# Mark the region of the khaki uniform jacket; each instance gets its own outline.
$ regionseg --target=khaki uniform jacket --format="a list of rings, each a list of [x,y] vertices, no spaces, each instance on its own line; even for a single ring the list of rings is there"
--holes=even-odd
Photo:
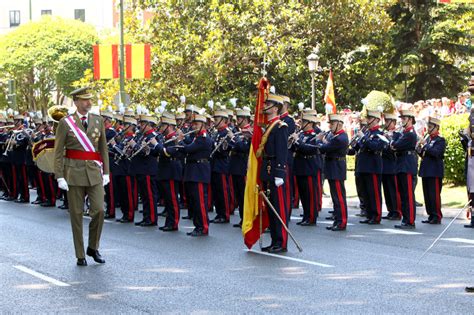
[[[75,186],[94,186],[103,182],[101,171],[99,165],[95,162],[91,160],[82,160],[65,158],[66,149],[85,151],[64,118],[59,121],[56,131],[55,146],[55,152],[54,171],[56,179],[63,178],[67,181],[68,185]],[[108,151],[104,125],[102,117],[89,113],[88,122],[87,135],[93,145],[96,152],[100,153],[103,163],[103,174],[109,174],[109,164]],[[73,115],[76,125],[83,131],[85,130],[76,112]]]

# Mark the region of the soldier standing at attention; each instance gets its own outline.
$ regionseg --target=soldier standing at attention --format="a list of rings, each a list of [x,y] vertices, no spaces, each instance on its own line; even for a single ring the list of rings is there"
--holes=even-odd
[[[286,225],[288,221],[288,213],[287,204],[285,198],[285,180],[287,169],[288,141],[288,128],[287,124],[280,120],[279,112],[283,105],[283,100],[280,96],[269,94],[265,102],[263,112],[268,121],[268,124],[259,148],[257,152],[257,156],[262,155],[262,165],[260,175],[264,191],[280,217]],[[274,212],[267,207],[269,219],[269,226],[272,240],[270,245],[261,249],[270,253],[279,253],[287,251],[287,247],[288,233]]]
[[[54,170],[59,188],[67,191],[70,211],[70,217],[78,266],[86,266],[87,262],[85,258],[82,230],[83,213],[85,196],[88,195],[90,203],[90,213],[91,221],[89,225],[89,237],[87,255],[92,257],[98,263],[105,263],[98,250],[104,218],[104,190],[103,186],[109,184],[109,165],[107,144],[103,120],[100,116],[89,113],[92,105],[92,94],[88,92],[88,88],[81,88],[70,93],[77,108],[75,113],[61,119],[58,125],[55,142],[55,157]]]

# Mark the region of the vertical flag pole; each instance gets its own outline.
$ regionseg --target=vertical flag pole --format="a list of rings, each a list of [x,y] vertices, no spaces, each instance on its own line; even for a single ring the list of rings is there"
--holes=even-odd
[[[123,0],[120,0],[120,64],[119,62],[120,68],[120,103],[125,105],[125,100],[124,79],[124,64],[125,60],[124,53],[124,29],[123,22],[124,24],[123,10],[124,12],[123,5],[124,4]]]

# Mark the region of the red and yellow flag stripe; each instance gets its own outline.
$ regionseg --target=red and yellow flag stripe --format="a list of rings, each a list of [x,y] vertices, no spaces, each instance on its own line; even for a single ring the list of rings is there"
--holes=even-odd
[[[151,48],[149,44],[126,44],[125,46],[126,60],[125,67],[126,79],[149,79],[151,76]]]

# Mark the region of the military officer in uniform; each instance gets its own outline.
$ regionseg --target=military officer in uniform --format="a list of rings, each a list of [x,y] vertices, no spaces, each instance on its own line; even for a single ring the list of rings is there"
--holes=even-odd
[[[262,165],[260,173],[264,193],[266,193],[269,200],[284,223],[287,225],[288,219],[288,214],[287,203],[285,199],[285,180],[287,172],[288,138],[288,126],[280,118],[279,112],[283,105],[283,99],[279,96],[271,94],[266,97],[263,112],[267,119],[268,125],[262,138],[267,140],[265,143],[263,139],[257,152],[257,156],[262,156]],[[271,245],[262,248],[262,250],[271,253],[279,253],[287,251],[288,233],[272,210],[268,206],[269,225],[271,237]]]
[[[439,119],[433,117],[429,117],[428,124],[428,132],[426,138],[418,144],[417,151],[421,158],[421,161],[419,171],[419,175],[422,179],[423,192],[426,209],[426,211],[429,216],[427,220],[423,220],[422,223],[435,224],[441,224],[441,220],[443,216],[441,210],[441,198],[442,182],[444,175],[444,155],[446,147],[446,142],[444,138],[439,135],[440,121]]]
[[[343,119],[341,115],[337,114],[329,114],[330,133],[322,133],[318,135],[318,142],[316,143],[320,148],[321,153],[325,154],[324,174],[329,183],[331,196],[333,202],[334,212],[334,220],[333,225],[325,228],[334,231],[345,231],[347,224],[347,209],[346,194],[344,182],[346,179],[347,168],[346,161],[346,155],[349,142],[348,137],[343,128]]]
[[[295,186],[294,188],[293,167],[293,154],[289,151],[287,155],[287,170],[285,182],[285,197],[287,204],[287,208],[289,212],[289,215],[291,218],[291,214],[293,205]],[[283,101],[282,107],[279,113],[280,119],[287,124],[287,128],[289,136],[295,133],[296,129],[296,124],[294,118],[289,115],[288,108],[290,105],[291,99],[287,96],[281,96]]]
[[[60,120],[57,129],[55,141],[55,157],[54,170],[59,188],[67,191],[70,211],[70,215],[77,261],[77,265],[86,267],[87,263],[85,257],[82,232],[84,201],[87,194],[90,204],[90,212],[89,237],[87,255],[92,257],[98,263],[106,263],[98,251],[104,216],[104,190],[103,186],[109,184],[109,165],[107,145],[104,124],[100,116],[89,113],[92,105],[92,95],[87,88],[81,88],[70,93],[77,108],[75,113]]]
[[[399,138],[391,140],[390,147],[396,152],[397,162],[397,180],[399,184],[402,212],[402,220],[401,224],[395,226],[395,228],[406,229],[414,229],[415,225],[416,209],[414,191],[415,193],[415,180],[414,178],[417,174],[417,159],[415,151],[417,140],[417,136],[413,126],[415,122],[415,114],[410,110],[401,110],[400,114],[403,130]]]

